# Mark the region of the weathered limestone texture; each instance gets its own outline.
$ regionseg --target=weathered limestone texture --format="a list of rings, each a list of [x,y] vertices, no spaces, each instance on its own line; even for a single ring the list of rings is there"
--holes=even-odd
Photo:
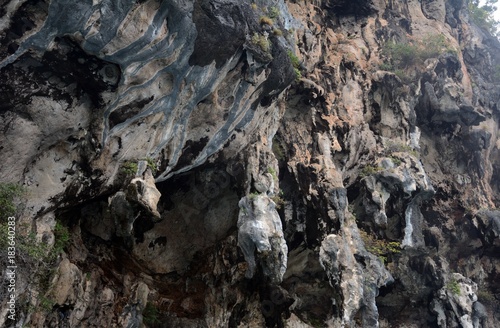
[[[0,2],[0,187],[23,186],[19,194],[1,196],[0,203],[16,207],[16,257],[18,265],[15,320],[8,319],[7,289],[0,290],[0,326],[11,327],[445,327],[500,328],[500,41],[475,24],[467,0],[313,0],[7,0]],[[7,258],[7,243],[0,241],[2,262]],[[3,279],[7,278],[6,264],[1,266]],[[6,218],[1,217],[0,228],[6,227]]]
[[[241,199],[239,203],[240,211],[238,219],[238,243],[245,257],[248,266],[246,277],[250,278],[254,277],[256,266],[255,251],[257,251],[257,257],[260,261],[263,268],[264,275],[268,276],[273,283],[280,283],[286,270],[287,260],[287,247],[283,235],[282,224],[274,203],[270,198],[264,195],[250,195]]]

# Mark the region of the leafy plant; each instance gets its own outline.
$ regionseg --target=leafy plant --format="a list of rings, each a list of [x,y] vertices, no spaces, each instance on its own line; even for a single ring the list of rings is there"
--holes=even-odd
[[[288,50],[287,53],[294,70],[296,76],[296,80],[300,80],[301,76],[302,77],[300,69],[300,62],[297,56],[290,50]]]
[[[16,247],[15,254],[19,272],[25,276],[29,276],[31,286],[36,286],[36,289],[40,296],[36,305],[31,305],[32,311],[36,310],[47,313],[52,311],[55,301],[49,292],[56,271],[59,255],[68,244],[70,239],[70,234],[68,230],[64,225],[57,221],[53,230],[54,234],[54,244],[50,245],[45,239],[39,240],[31,225],[26,223],[17,222],[16,226],[15,247]],[[0,256],[4,256],[4,254],[7,250],[7,245],[3,245],[2,241],[7,241],[7,238],[3,236],[7,230],[7,223],[2,222],[0,225],[1,232],[0,233],[1,241]],[[22,304],[27,304],[30,302],[26,302]]]
[[[420,42],[411,41],[406,43],[404,42],[395,42],[391,41],[386,43],[383,48],[382,52],[387,59],[387,61],[382,64],[380,68],[384,70],[389,70],[393,71],[402,70],[418,65],[422,65],[426,59],[438,57],[445,53],[456,53],[456,50],[451,47],[443,34],[429,34]],[[399,75],[404,79],[407,75],[402,71]]]
[[[398,166],[401,165],[402,161],[402,160],[396,157],[392,156],[390,156],[391,161],[395,164],[394,165]]]
[[[496,299],[494,295],[491,291],[486,289],[480,288],[477,293],[478,299],[483,303],[492,303],[496,301]]]
[[[468,8],[469,8],[469,12],[473,22],[479,27],[487,31],[493,35],[497,35],[497,31],[499,23],[494,17],[494,13],[497,9],[495,5],[497,2],[497,0],[487,0],[484,5],[480,5],[480,0],[470,0]]]
[[[362,177],[364,177],[372,175],[379,172],[383,170],[383,168],[379,166],[369,165],[367,165],[361,170],[360,175]]]
[[[289,57],[292,64],[292,66],[297,68],[300,67],[300,62],[298,57],[290,50],[288,50],[287,53]]]
[[[269,52],[271,46],[270,42],[267,37],[267,36],[259,34],[260,33],[255,32],[252,37],[251,40],[251,42],[255,45],[259,46],[261,50],[265,52]]]
[[[70,240],[70,235],[69,231],[67,227],[63,225],[58,221],[55,226],[54,231],[54,237],[55,239],[53,247],[52,252],[55,256],[59,255],[68,245]]]
[[[298,68],[294,68],[294,71],[296,78],[297,81],[301,79],[302,76],[300,70]]]
[[[385,151],[386,154],[391,154],[400,152],[401,153],[407,153],[415,157],[419,156],[418,152],[410,146],[400,142],[397,142],[389,141],[386,146]]]
[[[280,16],[280,12],[278,8],[274,6],[273,6],[271,7],[270,7],[268,11],[269,15],[270,18],[275,19],[279,17]]]
[[[276,205],[276,209],[281,209],[285,202],[283,195],[284,195],[282,190],[280,190],[278,194],[271,197],[271,199]]]
[[[249,194],[248,197],[248,198],[252,200],[257,198],[259,195],[259,193],[255,192],[253,192]]]
[[[274,154],[279,161],[282,161],[286,159],[285,154],[285,150],[284,150],[282,145],[281,145],[279,140],[275,138],[274,140],[273,138],[272,149],[272,150]]]
[[[157,169],[157,166],[153,158],[148,157],[146,158],[145,159],[147,163],[147,165],[151,170],[153,174],[156,173]]]
[[[400,78],[403,82],[407,83],[411,82],[412,78],[412,76],[408,74],[402,69],[394,69],[393,71],[396,76]]]
[[[21,186],[17,184],[11,183],[0,183],[0,218],[6,218],[15,215],[17,209],[14,200],[21,196],[25,193],[25,189]]]
[[[138,165],[136,162],[132,162],[128,161],[128,162],[123,163],[121,168],[122,172],[126,174],[127,175],[136,175],[137,173]]]
[[[268,167],[267,171],[269,172],[267,173],[270,173],[274,180],[277,181],[278,181],[278,178],[277,173],[274,169],[273,167]]]
[[[41,296],[39,301],[39,305],[42,310],[46,312],[50,312],[55,304],[55,301],[49,297]]]
[[[31,262],[42,262],[46,264],[50,264],[55,261],[57,257],[64,249],[69,244],[70,236],[68,229],[59,222],[56,222],[54,230],[54,243],[52,248],[46,243],[38,241],[34,232],[31,232],[24,236],[18,234],[17,243],[18,249],[26,261]]]
[[[44,260],[48,253],[48,245],[44,243],[41,243],[37,241],[35,233],[31,232],[26,236],[18,236],[18,248],[21,252],[25,253],[28,257],[36,261],[40,261]]]
[[[387,71],[392,71],[394,69],[392,64],[391,64],[387,62],[382,62],[384,63],[380,64],[379,68],[382,70]]]
[[[384,264],[386,264],[389,258],[401,252],[401,243],[396,241],[389,241],[381,239],[377,239],[375,236],[371,235],[366,232],[361,230],[360,235],[365,245],[366,250],[371,253],[379,257]]]
[[[276,209],[281,209],[285,202],[285,201],[281,196],[275,195],[271,197],[271,198],[276,205]]]
[[[418,54],[422,60],[429,58],[437,57],[443,54],[448,53],[456,53],[456,49],[452,48],[448,42],[443,34],[430,34],[425,37],[419,45],[419,52]]]
[[[47,244],[38,242],[35,233],[31,232],[28,235],[24,236],[17,235],[17,248],[20,254],[24,259],[24,260],[37,262],[45,260],[46,255],[47,257],[49,247]]]
[[[452,279],[448,282],[447,287],[447,289],[451,292],[456,295],[460,295],[461,292],[459,283],[454,279]]]
[[[386,44],[383,50],[383,54],[391,60],[393,68],[408,67],[415,64],[417,58],[417,54],[418,50],[416,46],[410,43],[397,43],[391,41]]]

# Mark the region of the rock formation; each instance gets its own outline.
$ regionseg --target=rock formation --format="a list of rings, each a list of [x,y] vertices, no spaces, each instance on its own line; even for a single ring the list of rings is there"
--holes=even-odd
[[[0,3],[0,120],[1,186],[23,186],[24,193],[15,199],[17,236],[16,320],[8,319],[7,288],[1,290],[0,326],[64,327],[500,327],[500,42],[473,21],[467,0],[350,1],[338,0],[119,0],[11,0]],[[2,241],[2,260],[6,259],[7,245]]]

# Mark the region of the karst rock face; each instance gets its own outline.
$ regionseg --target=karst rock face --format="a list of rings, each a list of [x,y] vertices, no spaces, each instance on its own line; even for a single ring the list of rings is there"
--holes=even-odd
[[[2,296],[0,326],[61,327],[500,327],[500,42],[473,23],[466,0],[351,1],[215,0],[13,0],[0,3],[0,182],[25,186],[16,214],[19,238],[15,321],[9,320],[7,298]],[[61,225],[68,234],[61,245]]]

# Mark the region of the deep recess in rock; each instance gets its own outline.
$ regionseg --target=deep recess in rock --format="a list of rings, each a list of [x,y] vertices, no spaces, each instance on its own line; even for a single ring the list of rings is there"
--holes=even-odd
[[[111,0],[89,1],[63,0],[10,1],[0,3],[0,208],[2,215],[16,206],[16,310],[14,320],[7,315],[0,318],[1,327],[441,327],[500,327],[500,41],[474,24],[468,1],[276,0]],[[8,238],[1,234],[2,277],[7,281]],[[1,313],[10,314],[6,287],[0,291]],[[1,231],[7,231],[7,216],[0,218]]]

